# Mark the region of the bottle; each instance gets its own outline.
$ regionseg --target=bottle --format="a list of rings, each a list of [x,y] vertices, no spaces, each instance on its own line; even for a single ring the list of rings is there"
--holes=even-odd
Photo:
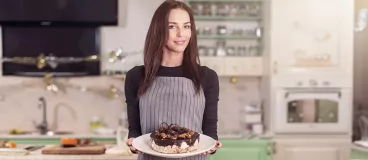
[[[226,43],[225,41],[218,41],[217,44],[217,48],[216,55],[219,56],[226,56],[227,55],[225,47]]]
[[[91,121],[90,124],[90,131],[92,132],[97,128],[102,127],[102,122],[100,117],[96,116],[94,116]]]
[[[128,137],[128,131],[127,116],[126,112],[124,112],[121,115],[120,119],[119,117],[119,124],[117,128],[116,135],[116,140],[118,148],[120,148],[127,151],[129,150],[129,148],[126,144],[125,142],[127,141]]]

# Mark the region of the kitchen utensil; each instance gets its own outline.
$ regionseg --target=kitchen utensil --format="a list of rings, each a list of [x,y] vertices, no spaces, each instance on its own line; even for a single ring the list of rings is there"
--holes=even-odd
[[[35,151],[44,147],[44,145],[38,145],[36,146],[29,146],[24,148],[25,150],[30,151],[30,152]]]

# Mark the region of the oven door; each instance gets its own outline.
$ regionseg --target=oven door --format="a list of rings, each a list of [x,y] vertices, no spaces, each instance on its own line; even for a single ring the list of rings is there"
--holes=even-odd
[[[351,90],[335,89],[316,89],[310,90],[306,89],[302,90],[292,89],[282,89],[277,91],[276,103],[275,130],[278,133],[315,133],[319,134],[328,133],[350,133],[351,127],[351,110],[352,106],[351,99]]]

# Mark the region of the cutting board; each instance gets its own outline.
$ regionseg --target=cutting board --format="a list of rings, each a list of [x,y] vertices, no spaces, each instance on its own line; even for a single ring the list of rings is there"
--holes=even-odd
[[[90,146],[81,146],[66,148],[64,148],[60,146],[56,146],[48,147],[42,150],[42,154],[49,154],[68,155],[91,155],[104,154],[106,149],[105,148],[104,146],[100,145],[92,145]]]

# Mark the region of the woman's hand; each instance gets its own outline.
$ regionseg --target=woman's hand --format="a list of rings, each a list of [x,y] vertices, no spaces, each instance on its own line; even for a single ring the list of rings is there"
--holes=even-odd
[[[218,141],[216,141],[216,143],[215,147],[214,147],[208,151],[201,154],[205,155],[210,154],[216,151],[217,149],[222,147],[222,143]]]
[[[126,143],[126,144],[130,149],[133,154],[143,154],[143,153],[139,151],[135,148],[132,146],[132,141],[133,143],[134,138],[129,138]]]

